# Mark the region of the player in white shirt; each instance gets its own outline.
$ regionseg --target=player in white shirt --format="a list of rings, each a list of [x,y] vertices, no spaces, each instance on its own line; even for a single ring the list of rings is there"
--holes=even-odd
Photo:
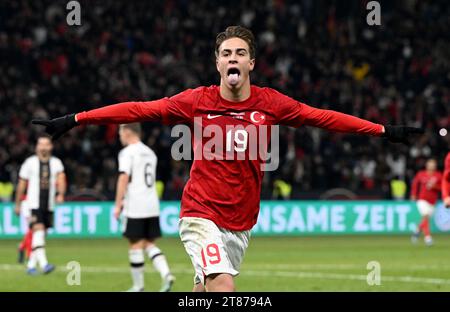
[[[162,285],[160,291],[169,292],[175,279],[171,273],[165,257],[159,248],[155,245],[155,240],[161,236],[159,221],[159,201],[155,185],[157,157],[153,151],[140,141],[141,128],[139,123],[120,125],[119,134],[121,143],[126,147],[121,150],[118,157],[119,167],[119,175],[117,184],[114,215],[118,220],[122,211],[124,218],[124,236],[129,240],[129,257],[133,287],[128,291],[144,291],[144,274],[145,252],[152,261],[155,268],[161,275]]]
[[[27,264],[27,273],[31,275],[38,275],[36,267],[38,263],[44,275],[54,270],[54,265],[48,263],[45,250],[45,238],[47,229],[53,227],[53,216],[54,204],[64,202],[64,196],[66,189],[66,181],[63,164],[60,159],[52,156],[52,152],[53,146],[50,137],[45,135],[38,137],[36,147],[36,154],[27,158],[20,168],[18,185],[16,191],[16,201],[15,210],[16,214],[21,214],[21,207],[30,209],[30,211],[22,211],[25,215],[29,213],[29,220],[32,231],[32,251]],[[21,205],[24,195],[26,189],[27,206]]]

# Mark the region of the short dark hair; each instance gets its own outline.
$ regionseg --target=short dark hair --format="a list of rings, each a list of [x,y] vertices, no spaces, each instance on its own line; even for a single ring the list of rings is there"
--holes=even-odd
[[[123,129],[128,129],[133,132],[139,136],[141,136],[142,131],[141,124],[139,123],[130,123],[128,124],[122,124],[119,126]]]
[[[251,59],[255,59],[256,49],[256,45],[254,36],[252,32],[248,29],[242,26],[228,26],[225,31],[218,34],[216,38],[215,54],[218,58],[220,45],[226,40],[232,38],[239,38],[243,40],[248,44],[250,57]]]

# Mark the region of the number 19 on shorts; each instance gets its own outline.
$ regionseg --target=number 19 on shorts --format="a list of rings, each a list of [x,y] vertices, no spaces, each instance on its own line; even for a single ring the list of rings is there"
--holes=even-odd
[[[214,243],[207,245],[206,248],[202,249],[201,254],[204,267],[207,267],[208,264],[213,265],[219,263],[220,263],[221,259],[220,251],[218,245]]]

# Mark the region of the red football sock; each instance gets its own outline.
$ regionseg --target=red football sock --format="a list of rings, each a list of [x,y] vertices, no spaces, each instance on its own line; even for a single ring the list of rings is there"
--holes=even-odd
[[[32,239],[33,233],[31,229],[30,228],[26,234],[25,234],[23,242],[24,243],[24,247],[26,251],[26,255],[28,259],[29,258],[32,250]]]
[[[28,233],[28,232],[23,236],[22,240],[19,245],[19,250],[23,251],[24,249],[25,251],[27,237]]]
[[[428,236],[430,235],[429,218],[426,216],[425,218],[424,216],[419,226],[419,230],[420,230],[425,234],[423,235]]]

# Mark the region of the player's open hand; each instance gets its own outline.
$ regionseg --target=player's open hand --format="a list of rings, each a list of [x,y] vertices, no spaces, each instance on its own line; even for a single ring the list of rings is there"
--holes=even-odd
[[[385,131],[383,135],[383,137],[385,137],[390,141],[394,143],[402,143],[407,145],[411,145],[410,139],[414,139],[415,137],[424,133],[424,129],[420,128],[404,126],[395,126],[387,125],[383,127],[385,127]]]
[[[32,124],[40,125],[45,126],[45,131],[55,140],[62,136],[66,132],[78,125],[75,119],[75,114],[65,115],[65,116],[49,120],[37,119],[32,119]]]

